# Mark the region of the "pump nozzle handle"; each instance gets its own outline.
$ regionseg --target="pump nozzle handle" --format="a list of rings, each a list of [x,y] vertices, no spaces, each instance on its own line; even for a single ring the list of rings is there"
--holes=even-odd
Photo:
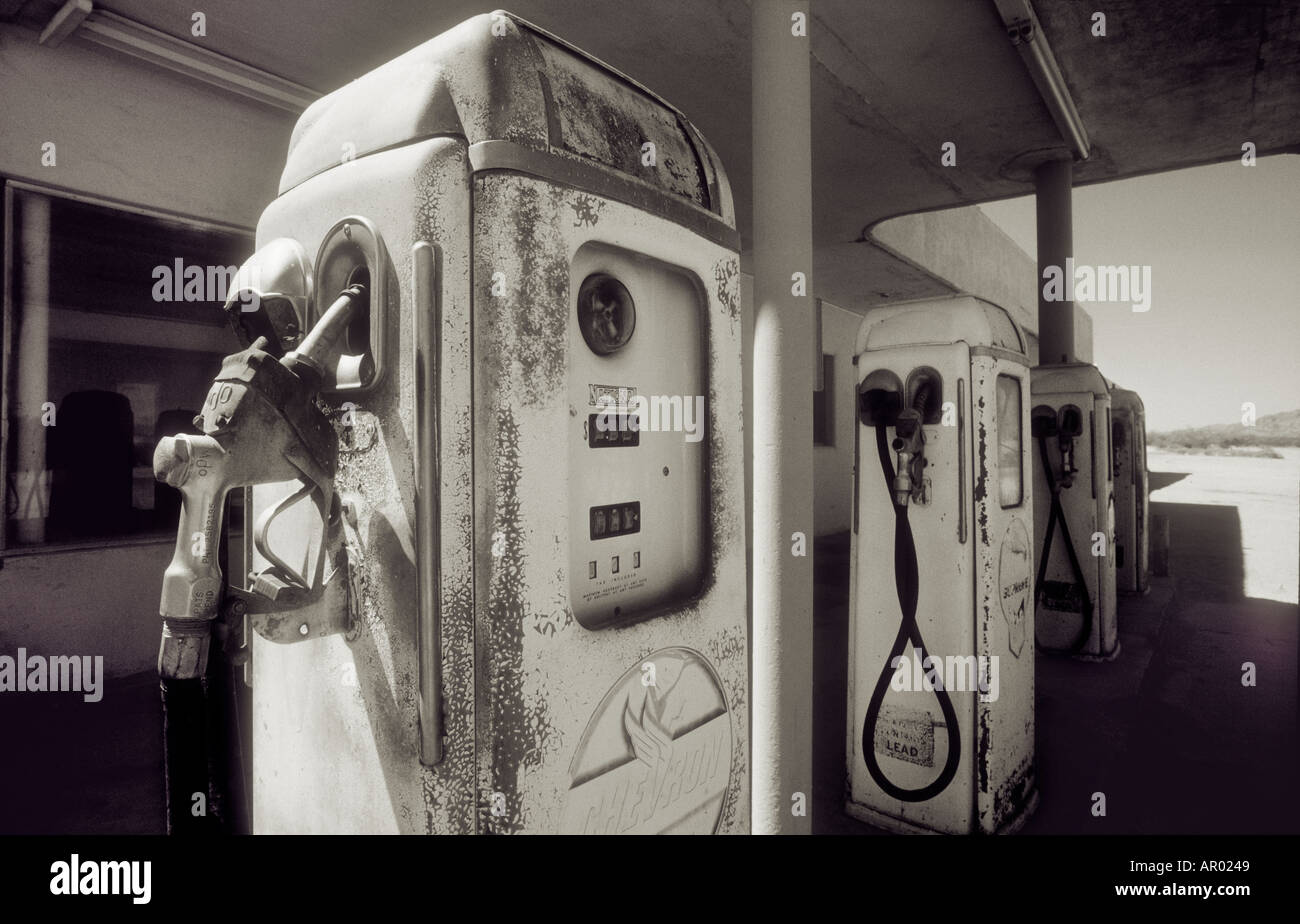
[[[898,506],[906,506],[916,487],[919,470],[916,462],[923,458],[924,443],[921,412],[914,407],[903,411],[898,418],[895,429],[897,435],[891,444],[897,455],[896,471],[893,483],[894,502]]]
[[[220,474],[224,450],[212,436],[179,435],[162,439],[155,450],[153,465],[156,479],[181,490],[182,505],[175,554],[164,574],[160,612],[164,624],[158,664],[159,674],[166,679],[200,677],[207,662],[211,621],[216,617],[224,579],[218,561],[224,499],[230,486]]]

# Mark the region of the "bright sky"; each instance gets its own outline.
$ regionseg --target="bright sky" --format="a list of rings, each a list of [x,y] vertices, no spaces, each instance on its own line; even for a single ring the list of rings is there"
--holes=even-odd
[[[1253,168],[1235,162],[1075,188],[1073,202],[1075,264],[1151,266],[1151,307],[1147,313],[1134,313],[1128,303],[1081,303],[1093,319],[1094,361],[1105,376],[1142,395],[1150,431],[1241,421],[1243,402],[1254,402],[1258,416],[1300,408],[1300,156],[1286,155],[1259,159]],[[981,209],[1032,256],[1036,255],[1034,199],[1029,197],[982,205]]]

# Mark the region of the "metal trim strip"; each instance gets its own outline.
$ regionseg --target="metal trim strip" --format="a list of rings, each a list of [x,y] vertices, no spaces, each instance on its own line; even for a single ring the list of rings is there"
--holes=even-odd
[[[417,604],[417,649],[419,686],[418,723],[420,742],[420,762],[426,766],[434,766],[443,760],[442,681],[442,657],[440,607],[441,593],[440,492],[440,432],[439,427],[440,389],[441,265],[435,246],[419,240],[412,246],[413,280],[415,411],[416,438],[413,443],[415,486],[415,560]]]
[[[965,426],[965,380],[959,377],[957,384],[958,472],[959,501],[958,506],[958,533],[959,543],[965,544],[967,539],[966,476],[966,451],[967,453]]]

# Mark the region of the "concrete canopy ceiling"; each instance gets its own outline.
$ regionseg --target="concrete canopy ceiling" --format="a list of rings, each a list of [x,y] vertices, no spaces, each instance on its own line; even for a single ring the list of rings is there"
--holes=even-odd
[[[1064,145],[997,13],[992,0],[812,0],[815,290],[823,297],[856,311],[889,299],[918,297],[945,290],[943,284],[870,243],[869,228],[886,217],[1023,195],[1033,191],[1020,165]],[[1254,142],[1258,155],[1300,150],[1300,0],[1032,0],[1095,150],[1076,170],[1076,184],[1093,183],[1241,157],[1243,142]],[[739,226],[748,248],[752,196],[750,166],[749,4],[743,0],[515,0],[508,8],[636,78],[681,108],[717,148],[731,177]],[[190,37],[191,8],[142,0],[113,0],[95,5],[326,93],[489,6],[479,0],[392,0],[383,4],[247,0],[206,0],[207,36]],[[0,0],[0,17],[40,28],[61,5],[53,0]],[[940,166],[940,147],[949,140],[957,145],[957,167]],[[1091,35],[1092,14],[1099,9],[1107,15],[1105,38]]]

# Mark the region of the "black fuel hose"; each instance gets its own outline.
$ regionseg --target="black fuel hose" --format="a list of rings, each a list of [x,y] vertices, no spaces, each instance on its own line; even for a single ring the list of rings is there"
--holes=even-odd
[[[210,796],[208,701],[202,677],[181,679],[160,679],[163,716],[164,750],[164,771],[167,833],[176,835],[213,833],[215,825],[207,804]],[[194,798],[197,793],[204,801],[200,811]]]
[[[160,678],[164,752],[163,769],[167,834],[176,835],[205,835],[242,832],[228,825],[225,804],[233,769],[230,765],[228,735],[233,711],[229,699],[236,689],[231,668],[222,655],[217,644],[204,675],[196,678]],[[228,573],[228,534],[223,529],[218,550],[219,567],[223,575]],[[229,523],[230,510],[228,505],[223,522]]]
[[[1093,623],[1093,604],[1087,587],[1087,583],[1072,540],[1060,497],[1061,488],[1051,467],[1045,436],[1038,436],[1037,441],[1039,446],[1041,463],[1051,493],[1051,507],[1035,583],[1034,604],[1036,610],[1041,597],[1052,546],[1055,527],[1059,524],[1069,561],[1083,596],[1082,627],[1078,636],[1069,648],[1055,649],[1038,644],[1039,649],[1049,653],[1066,654],[1078,653],[1086,644],[1091,634]]]
[[[895,475],[887,441],[885,424],[876,426],[878,452],[886,484],[886,491],[894,506],[895,520],[894,564],[896,590],[902,614],[897,635],[869,701],[862,729],[862,752],[870,776],[888,796],[903,802],[922,802],[937,796],[946,789],[955,776],[961,758],[961,742],[957,716],[949,695],[940,682],[935,690],[948,731],[947,757],[939,776],[931,783],[916,790],[899,787],[887,778],[876,757],[874,745],[874,734],[883,700],[889,688],[895,660],[902,655],[909,641],[920,652],[923,665],[929,656],[916,620],[919,582],[916,548],[908,517],[908,507],[894,502],[892,489]]]

